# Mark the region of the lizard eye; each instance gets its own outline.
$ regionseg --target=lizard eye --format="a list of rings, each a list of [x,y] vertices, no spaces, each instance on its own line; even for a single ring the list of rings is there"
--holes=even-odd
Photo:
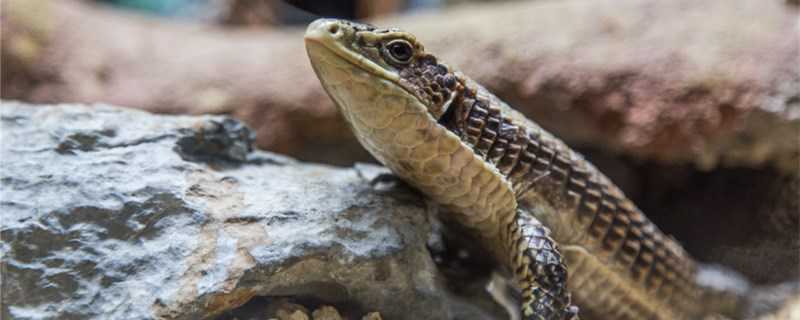
[[[413,49],[410,43],[404,40],[394,40],[385,45],[385,50],[389,59],[392,62],[399,64],[408,64],[411,60],[413,56]]]

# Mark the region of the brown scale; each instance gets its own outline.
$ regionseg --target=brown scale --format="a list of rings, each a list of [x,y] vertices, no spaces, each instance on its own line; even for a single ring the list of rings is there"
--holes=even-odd
[[[651,269],[649,274],[645,279],[645,287],[653,293],[657,293],[664,279],[664,274],[666,270],[666,261],[667,259],[666,252],[660,241],[655,241],[655,238],[653,242],[654,252],[654,257]],[[653,238],[651,235],[651,239]]]
[[[485,158],[494,142],[498,136],[498,131],[501,123],[501,119],[499,115],[499,109],[489,108],[489,115],[483,130],[482,129],[481,135],[477,143],[474,147],[474,151],[479,155]]]
[[[566,193],[567,200],[564,201],[569,204],[573,207],[577,208],[581,200],[581,195],[578,193],[568,189],[567,188]]]
[[[464,99],[464,104],[468,104],[470,108],[465,126],[465,130],[462,139],[469,145],[474,147],[478,142],[487,122],[489,114],[487,110],[477,101],[468,97]]]
[[[451,104],[447,110],[437,122],[444,126],[449,130],[459,136],[461,140],[471,146],[476,143],[485,124],[488,113],[485,109],[476,105],[477,102],[474,90],[458,85],[453,92],[455,96]]]
[[[543,144],[541,144],[537,151],[536,156],[536,160],[534,163],[532,173],[537,175],[531,178],[537,179],[546,175],[549,174],[549,170],[551,166],[552,161],[556,154],[556,151],[550,146]]]
[[[635,226],[631,226],[627,235],[628,235],[623,241],[620,250],[617,254],[617,258],[622,261],[626,268],[631,268],[637,257],[639,253],[641,248],[641,244],[638,240],[631,237],[634,234]]]
[[[536,159],[536,155],[539,145],[537,140],[538,136],[533,133],[526,133],[526,142],[521,148],[518,163],[510,172],[510,176],[515,183],[522,184],[526,183],[525,178],[531,170],[533,163]]]
[[[608,231],[613,221],[615,215],[616,207],[609,199],[611,198],[604,197],[599,204],[599,209],[588,229],[590,235],[591,235],[595,238],[601,239]]]
[[[487,160],[496,166],[499,164],[501,158],[505,155],[510,143],[513,143],[518,131],[518,127],[512,124],[510,119],[506,118],[501,118],[495,141],[487,154]]]
[[[579,222],[586,223],[593,220],[597,213],[601,202],[603,198],[603,194],[598,185],[593,180],[589,180],[586,187],[583,192],[583,195],[580,201],[577,209]]]
[[[620,215],[625,217],[619,222],[625,224],[625,228],[623,236],[619,240],[618,246],[615,250],[615,259],[619,260],[624,264],[626,268],[630,268],[639,252],[641,245],[635,235],[640,223],[631,218],[631,212],[624,208],[623,211]]]
[[[565,154],[565,152],[561,151],[562,152],[556,151],[554,156],[549,170],[550,174],[549,178],[558,185],[562,187],[563,191],[561,192],[566,192],[566,188],[568,184],[572,170],[573,165],[569,158]]]
[[[639,254],[635,258],[630,270],[631,277],[638,282],[643,283],[646,278],[649,274],[651,269],[654,257],[654,254],[651,249],[642,243],[640,246]]]
[[[516,163],[507,174],[507,176],[510,181],[514,186],[517,193],[524,189],[526,184],[529,182],[524,180],[525,175],[529,172],[531,168],[531,164],[535,157],[526,149],[530,147],[530,141],[526,139],[526,144],[520,146],[520,152]]]
[[[647,280],[651,285],[647,286],[654,292],[658,292],[667,277],[667,270],[673,273],[675,272],[668,269],[669,263],[670,258],[660,253],[663,248],[657,248],[656,251],[656,263],[653,267],[653,271],[650,276]]]
[[[588,172],[580,168],[575,168],[572,170],[572,174],[568,181],[566,185],[566,191],[567,195],[571,197],[573,201],[574,206],[580,210],[580,204],[584,201],[587,185]]]
[[[675,298],[683,295],[687,293],[680,288],[684,286],[676,286],[677,282],[675,282],[677,277],[675,272],[670,270],[667,267],[664,273],[664,281],[659,289],[660,296]]]
[[[477,154],[482,156],[505,174],[510,170],[512,165],[517,164],[515,159],[520,152],[522,146],[518,144],[518,140],[523,142],[528,140],[520,137],[520,133],[524,131],[512,123],[510,119],[502,117],[499,109],[491,108],[482,99],[474,99],[470,91],[465,91],[459,102],[460,107],[466,109],[466,117],[462,124],[455,126],[461,128],[461,139],[471,146]],[[501,163],[506,158],[505,162]]]
[[[632,267],[631,272],[632,276],[635,280],[640,281],[644,279],[650,273],[650,269],[652,265],[655,253],[654,252],[652,240],[646,239],[641,241],[641,247]]]
[[[681,296],[688,297],[693,299],[696,298],[697,292],[693,290],[692,284],[693,280],[688,275],[693,274],[693,270],[690,270],[687,265],[680,263],[678,257],[671,253],[667,262],[667,271],[665,277],[671,287],[670,290],[673,290],[675,297]],[[688,303],[682,300],[681,303]]]
[[[605,236],[602,241],[604,248],[612,252],[617,253],[621,246],[624,239],[626,238],[630,224],[630,221],[623,211],[615,215],[607,234]]]
[[[657,293],[664,281],[664,275],[666,271],[666,266],[663,259],[657,254],[656,255],[653,265],[649,274],[645,281],[645,286],[650,292]]]
[[[658,296],[664,297],[666,303],[681,305],[681,309],[688,310],[692,307],[686,303],[700,297],[694,297],[687,289],[687,287],[678,281],[674,282],[677,277],[674,271],[669,270],[669,268],[665,267],[666,269],[664,273],[663,282],[657,291]]]
[[[518,188],[518,194],[523,194],[533,186],[538,178],[542,176],[548,165],[537,156],[541,152],[540,148],[541,144],[539,140],[539,132],[527,133],[527,144],[521,148],[518,164],[513,168],[509,174],[511,180]],[[534,168],[543,168],[538,171]]]
[[[621,260],[625,262],[632,274],[641,273],[639,268],[642,264],[639,257],[648,249],[644,244],[640,237],[644,234],[641,231],[641,226],[636,222],[632,222],[632,224],[628,231],[628,235],[623,244],[621,251],[623,257]]]
[[[515,135],[508,146],[507,151],[499,161],[497,165],[498,170],[504,175],[508,177],[512,171],[516,168],[519,162],[520,156],[524,148],[526,148],[528,143],[528,133],[522,127],[515,131]]]
[[[416,96],[421,99],[434,110],[439,112],[438,108],[442,107],[445,100],[454,92],[458,92],[457,87],[457,80],[455,76],[451,74],[447,66],[438,63],[437,59],[432,55],[424,55],[414,60],[410,65],[402,66],[399,71],[400,77],[406,85],[406,89],[414,91]]]

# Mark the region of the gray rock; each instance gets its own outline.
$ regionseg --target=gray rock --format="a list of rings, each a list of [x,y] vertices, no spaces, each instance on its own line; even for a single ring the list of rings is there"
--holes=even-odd
[[[387,319],[506,319],[505,312],[484,290],[493,266],[485,253],[469,246],[475,242],[436,223],[422,197],[387,175],[385,169],[364,163],[348,168],[306,164],[274,154],[252,150],[253,134],[238,122],[223,117],[166,116],[102,105],[36,106],[0,101],[0,269],[1,319],[194,319],[218,316],[228,319],[259,319],[287,298],[312,310],[325,303],[337,307],[345,317],[356,319],[375,310]],[[682,197],[665,197],[671,202],[686,203],[666,208],[670,218],[657,221],[678,236],[701,262],[723,262],[761,286],[754,291],[752,316],[780,307],[787,296],[797,296],[796,253],[796,233],[797,178],[777,179],[756,171],[751,173],[764,181],[734,171],[691,188],[679,188]],[[743,210],[713,210],[700,204],[724,202]],[[674,215],[692,208],[719,213],[715,215]],[[752,220],[772,211],[763,227]],[[742,194],[730,192],[728,185],[741,186]],[[500,297],[505,289],[500,285],[492,294]],[[775,274],[767,279],[758,279],[757,273]],[[659,218],[658,210],[649,209],[651,217]],[[460,257],[462,248],[468,248],[465,258]],[[687,232],[699,227],[703,232]]]
[[[2,244],[2,318],[12,319],[151,319],[156,318],[193,319],[211,316],[241,305],[254,296],[303,296],[331,303],[354,303],[365,312],[378,310],[388,319],[432,319],[445,316],[447,307],[435,266],[425,248],[430,227],[427,210],[419,196],[399,184],[388,191],[375,188],[365,178],[380,169],[368,166],[350,169],[304,164],[271,153],[249,152],[252,135],[240,124],[218,117],[160,116],[102,105],[93,106],[67,105],[37,107],[6,101],[1,104],[2,139],[0,177],[2,184]]]

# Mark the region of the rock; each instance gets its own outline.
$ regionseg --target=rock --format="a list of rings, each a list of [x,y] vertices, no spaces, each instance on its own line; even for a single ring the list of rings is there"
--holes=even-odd
[[[800,279],[800,202],[797,195],[800,178],[782,175],[770,170],[734,169],[720,169],[709,172],[685,171],[654,168],[648,168],[646,175],[639,177],[647,183],[636,187],[642,195],[634,198],[648,216],[661,228],[679,240],[692,255],[705,262],[722,264],[732,267],[756,284],[774,284],[793,279]]]
[[[800,319],[800,297],[797,297],[786,303],[777,313],[773,315],[769,315],[759,318],[761,320],[789,320]]]
[[[222,116],[166,116],[103,105],[35,106],[5,101],[0,104],[0,182],[2,301],[0,315],[4,319],[96,319],[119,318],[150,319],[337,319],[506,319],[504,308],[491,300],[485,288],[493,266],[485,253],[465,245],[474,242],[456,228],[443,232],[420,195],[390,176],[384,168],[366,164],[343,168],[302,163],[286,157],[251,149],[252,136],[247,128]],[[798,296],[795,242],[786,236],[798,227],[790,223],[799,202],[791,198],[798,185],[794,177],[779,180],[752,169],[748,175],[735,171],[709,177],[692,188],[684,188],[697,180],[670,186],[668,181],[682,175],[662,174],[667,180],[648,179],[667,190],[641,190],[674,205],[655,217],[667,218],[670,213],[685,211],[689,214],[669,216],[677,221],[672,225],[660,220],[701,262],[725,262],[762,286],[753,296],[753,318],[783,305],[788,296]],[[700,210],[727,209],[699,219],[689,208]],[[725,186],[747,186],[732,195]],[[505,288],[498,281],[494,296],[503,295]],[[729,207],[703,207],[724,201]],[[760,220],[761,213],[773,211],[774,215]],[[782,189],[789,182],[795,189]],[[506,301],[513,306],[513,294]]]
[[[330,306],[322,306],[322,307],[314,311],[312,315],[314,320],[342,320],[342,318],[338,311],[334,307]]]
[[[447,307],[435,266],[425,248],[429,226],[426,210],[420,197],[401,185],[385,191],[375,191],[358,171],[381,170],[374,167],[346,169],[300,163],[285,157],[259,151],[249,153],[250,132],[230,120],[218,117],[160,116],[102,105],[31,106],[7,101],[0,106],[2,127],[2,202],[3,222],[0,230],[3,277],[2,318],[13,319],[80,318],[191,319],[208,318],[244,304],[253,297],[303,297],[336,305],[356,302],[364,308],[359,314],[377,310],[394,319],[445,317]],[[277,318],[308,319],[307,311],[292,310]]]
[[[800,315],[800,284],[800,280],[793,282],[788,282],[773,286],[764,286],[756,289],[752,292],[750,304],[747,311],[746,318],[765,320],[791,320],[798,319],[797,315]],[[794,317],[789,315],[795,314]]]
[[[291,314],[283,310],[279,310],[278,313],[278,319],[281,320],[309,320],[309,319],[308,315],[304,312],[300,310],[296,310],[293,312]]]
[[[379,313],[375,312],[371,312],[363,317],[362,320],[382,320],[382,318]]]
[[[721,166],[758,168],[772,167],[797,176],[800,139],[800,45],[795,37],[797,8],[794,1],[750,1],[746,0],[674,1],[605,0],[601,1],[518,1],[500,4],[471,5],[440,11],[381,19],[374,24],[399,27],[413,32],[432,51],[574,146],[584,146],[666,164],[691,164],[706,171]],[[370,159],[344,124],[313,73],[302,44],[302,30],[290,29],[234,32],[230,29],[165,23],[99,9],[78,1],[5,0],[2,34],[2,97],[38,102],[79,101],[105,101],[167,113],[231,113],[257,130],[259,146],[309,160],[348,165]]]
[[[277,302],[275,306],[270,306],[278,309],[274,312],[276,317],[280,320],[308,320],[308,309],[301,305],[288,302],[288,301],[282,299]]]
[[[272,297],[256,297],[243,306],[236,308],[225,313],[217,318],[219,320],[255,320],[288,318],[305,316],[314,320],[337,320],[360,319],[364,316],[363,307],[353,303],[338,304],[338,306],[327,305],[317,300],[300,297],[291,298],[285,297],[276,298]],[[370,312],[366,315],[375,314],[379,316],[378,312]],[[314,310],[312,313],[308,310]]]

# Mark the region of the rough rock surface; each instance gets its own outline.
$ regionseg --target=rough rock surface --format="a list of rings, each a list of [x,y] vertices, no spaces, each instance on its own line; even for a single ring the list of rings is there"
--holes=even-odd
[[[572,144],[612,150],[641,159],[652,159],[671,164],[691,163],[707,170],[721,164],[752,167],[773,166],[797,175],[800,138],[800,46],[796,36],[798,7],[786,1],[715,0],[707,1],[681,0],[677,1],[605,0],[601,1],[524,1],[460,8],[375,21],[377,25],[398,26],[416,33],[428,48]],[[2,97],[42,102],[104,101],[170,113],[231,113],[257,129],[259,146],[316,161],[347,164],[369,158],[344,125],[313,74],[303,48],[301,29],[238,32],[220,28],[165,23],[93,8],[70,1],[10,0],[3,2]]]
[[[2,226],[2,319],[151,319],[198,319],[237,307],[256,295],[305,297],[333,304],[358,302],[352,308],[363,314],[377,310],[390,319],[436,319],[446,308],[434,265],[425,247],[429,230],[426,210],[418,196],[401,186],[388,192],[377,190],[363,177],[378,169],[366,165],[357,170],[305,164],[264,152],[243,153],[250,139],[247,130],[236,122],[217,117],[160,116],[101,105],[91,107],[72,105],[34,107],[5,101],[0,108],[2,127],[1,165],[0,169]]]
[[[238,122],[223,117],[161,116],[103,105],[34,106],[4,101],[0,107],[0,213],[0,249],[2,277],[0,316],[5,319],[80,319],[133,318],[196,319],[218,315],[223,319],[263,319],[267,317],[313,317],[333,314],[325,305],[332,305],[346,319],[504,319],[503,309],[489,300],[484,288],[492,264],[480,251],[452,251],[458,244],[440,246],[428,236],[438,234],[422,197],[409,189],[376,177],[386,171],[370,165],[342,168],[305,164],[277,155],[251,150],[252,134]],[[702,191],[677,186],[671,192],[669,180],[648,181],[660,187],[666,213],[658,224],[674,235],[702,262],[723,262],[759,284],[751,315],[764,314],[783,304],[787,296],[800,296],[797,280],[797,227],[790,212],[797,212],[797,180],[782,181],[754,170],[755,180],[745,173],[723,174],[695,187]],[[704,210],[726,209],[700,219],[690,210],[696,206]],[[724,197],[727,184],[742,190],[733,201]],[[796,298],[773,318],[796,311]],[[760,223],[756,216],[772,210],[778,214]],[[679,174],[665,170],[660,176],[675,179]],[[642,184],[632,183],[634,189],[651,194]],[[729,203],[730,209],[712,204]]]

